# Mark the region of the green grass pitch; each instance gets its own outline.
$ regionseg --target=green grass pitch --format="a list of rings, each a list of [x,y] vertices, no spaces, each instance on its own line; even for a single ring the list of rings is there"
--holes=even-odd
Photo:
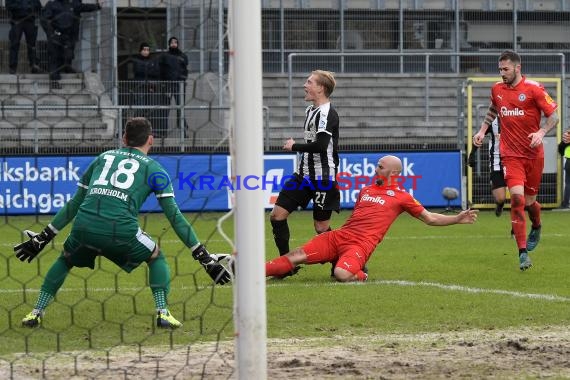
[[[395,223],[368,263],[369,282],[361,284],[340,284],[330,280],[330,265],[304,266],[297,275],[280,281],[268,279],[267,284],[268,334],[270,338],[354,336],[365,336],[378,333],[414,333],[456,331],[472,329],[498,329],[521,326],[570,326],[570,306],[568,230],[569,213],[543,211],[543,238],[531,257],[535,266],[525,272],[519,271],[515,243],[509,236],[510,224],[508,212],[498,219],[492,212],[481,212],[476,224],[445,227],[430,227],[404,214]],[[2,356],[22,352],[72,351],[134,345],[138,347],[185,344],[233,338],[232,306],[233,298],[231,286],[211,287],[207,276],[179,241],[160,213],[141,217],[143,228],[158,240],[171,266],[172,280],[169,301],[173,314],[185,324],[181,329],[173,332],[153,329],[154,308],[146,277],[146,264],[129,275],[124,273],[102,258],[96,270],[74,269],[46,314],[42,328],[31,330],[20,328],[20,320],[33,306],[43,277],[58,254],[68,230],[62,231],[52,246],[46,248],[33,263],[22,263],[13,256],[12,246],[21,240],[20,231],[25,228],[39,230],[49,221],[49,217],[5,217],[0,223],[0,258],[0,332]],[[214,230],[219,213],[208,213],[199,216],[188,214],[202,240],[207,241],[210,252],[228,252],[229,246]],[[314,235],[311,212],[295,212],[290,216],[291,246],[300,246]],[[271,235],[270,225],[266,218],[266,255],[269,260],[277,255]],[[333,216],[332,227],[339,227],[351,212],[347,210]],[[233,236],[233,226],[231,220],[223,226]]]

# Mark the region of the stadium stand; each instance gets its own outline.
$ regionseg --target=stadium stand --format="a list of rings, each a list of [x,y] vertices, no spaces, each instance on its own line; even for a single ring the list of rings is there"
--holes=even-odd
[[[385,0],[262,0],[264,64],[265,150],[280,150],[282,139],[297,134],[303,107],[302,90],[304,76],[308,71],[319,68],[335,71],[340,82],[332,97],[343,117],[343,149],[359,150],[378,140],[398,142],[416,148],[416,140],[428,141],[427,147],[433,147],[430,138],[437,136],[437,147],[456,148],[461,104],[458,94],[463,81],[471,75],[496,76],[496,55],[501,49],[513,47],[513,3],[488,0],[409,0],[405,1]],[[47,153],[66,148],[79,153],[85,147],[98,147],[117,144],[121,121],[135,113],[128,98],[128,79],[121,76],[121,63],[132,51],[121,36],[107,36],[111,28],[101,28],[101,52],[95,52],[96,21],[84,20],[83,50],[78,55],[86,75],[67,75],[63,81],[64,89],[49,92],[46,75],[26,75],[25,44],[21,45],[22,67],[18,76],[0,75],[1,105],[0,131],[5,137],[0,143],[5,153],[31,151]],[[227,51],[219,55],[218,12],[212,10],[204,20],[197,0],[187,0],[182,5],[169,7],[169,14],[150,13],[140,23],[148,22],[155,31],[157,16],[169,20],[170,32],[179,35],[190,60],[185,116],[189,121],[189,129],[182,131],[169,117],[168,136],[159,143],[162,151],[189,147],[192,151],[227,150],[227,129],[229,118],[226,88],[227,68]],[[524,71],[530,76],[560,76],[560,59],[547,53],[567,52],[569,47],[567,22],[570,3],[564,0],[517,1],[517,47],[529,51],[540,48],[547,52],[544,58],[530,59],[525,56]],[[397,57],[400,52],[404,53],[417,51],[426,53],[487,52],[488,56],[463,57],[457,67],[452,56],[431,56],[428,85],[424,57]],[[309,56],[294,61],[292,91],[290,98],[287,62],[288,53],[331,52],[330,56]],[[391,57],[345,57],[341,63],[340,50],[352,53],[393,52]],[[0,41],[0,72],[7,72],[7,41]],[[47,66],[44,35],[40,31],[38,50],[43,69]],[[111,62],[109,41],[115,39],[119,45],[119,63]],[[136,18],[131,7],[118,11],[127,21]],[[399,33],[399,6],[403,7],[402,34]],[[93,65],[94,55],[107,61],[99,67]],[[104,9],[101,18],[107,25],[110,14]],[[118,63],[118,83],[111,70]],[[460,7],[460,20],[456,20],[453,8]],[[6,13],[1,7],[0,18],[7,25]],[[115,85],[119,94],[114,101]]]
[[[86,145],[98,150],[103,146],[110,146],[115,143],[115,121],[117,113],[112,108],[111,100],[106,94],[98,75],[91,73],[83,74],[65,74],[61,81],[62,89],[50,90],[47,74],[0,75],[0,99],[2,106],[2,117],[0,121],[0,133],[3,137],[0,145],[6,153],[13,151],[23,152],[30,148],[38,148],[50,152],[54,152],[66,146]]]

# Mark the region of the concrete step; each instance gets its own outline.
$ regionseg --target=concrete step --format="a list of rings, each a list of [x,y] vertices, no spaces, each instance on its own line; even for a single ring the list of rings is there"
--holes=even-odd
[[[50,123],[44,120],[32,119],[22,119],[17,121],[13,120],[5,119],[0,120],[0,129],[6,130],[11,128],[22,129],[38,129],[79,130],[88,129],[99,130],[105,128],[106,130],[106,125],[97,119],[87,119],[82,121],[71,119],[60,119],[56,122]]]
[[[54,150],[59,150],[64,154],[69,154],[69,147],[83,148],[83,152],[91,151],[95,155],[100,153],[101,149],[100,147],[113,147],[117,145],[116,139],[110,138],[106,138],[96,135],[84,137],[77,135],[68,135],[65,137],[56,134],[38,140],[33,137],[23,136],[10,139],[3,139],[1,146],[5,149],[17,150],[21,148],[43,148],[53,154]]]
[[[432,128],[425,133],[419,133],[414,129],[406,129],[385,127],[372,130],[364,130],[357,133],[348,134],[344,134],[339,141],[339,144],[344,145],[351,143],[357,143],[361,144],[372,143],[377,143],[390,138],[405,138],[412,137],[420,139],[427,139],[432,138],[437,139],[441,139],[445,138],[457,141],[457,134],[455,130],[443,128]],[[271,134],[269,139],[272,145],[281,145],[292,135],[285,133]],[[294,139],[298,141],[302,139]]]
[[[4,95],[11,94],[19,94],[26,95],[31,97],[49,94],[73,94],[82,91],[84,88],[82,74],[62,74],[62,78],[59,82],[62,88],[60,89],[51,89],[48,74],[24,74],[22,75],[0,75],[0,93]]]
[[[88,94],[78,94],[70,97],[66,97],[55,95],[50,95],[41,97],[36,100],[30,98],[23,95],[15,95],[3,101],[4,117],[9,119],[18,118],[36,117],[40,119],[47,117],[64,117],[85,118],[100,117],[100,113],[97,108],[97,99]]]
[[[423,108],[425,105],[425,97],[367,97],[363,98],[347,97],[339,97],[331,100],[333,105],[341,115],[345,108],[361,108],[365,110],[371,107],[375,109],[383,108],[402,107],[418,107]],[[289,109],[289,104],[288,99],[282,98],[264,99],[264,105],[272,109]],[[442,107],[446,108],[454,103],[449,98],[441,97],[431,97],[429,104],[432,107]],[[303,112],[309,104],[298,101],[293,103],[293,112]]]
[[[406,86],[413,87],[425,87],[426,75],[420,74],[395,75],[377,74],[377,75],[369,73],[365,74],[338,74],[334,75],[337,82],[337,87],[356,87],[377,86],[379,82],[388,87],[399,87],[405,80]],[[429,76],[430,86],[439,87],[448,87],[451,81],[458,83],[465,81],[467,79],[462,77],[459,78],[455,75],[446,75],[438,74]],[[263,88],[278,87],[288,87],[289,81],[287,74],[269,74],[264,76],[263,83]],[[302,88],[307,76],[292,76],[293,88]]]
[[[55,124],[67,118],[71,118],[81,122],[88,122],[94,120],[101,121],[101,116],[98,111],[86,109],[74,109],[38,110],[36,114],[33,110],[12,110],[6,109],[4,112],[4,119],[17,124],[23,123],[31,119],[36,119],[49,124]]]
[[[397,96],[402,97],[424,97],[426,93],[426,86],[410,88],[401,85],[398,87],[388,87],[380,85],[372,87],[361,87],[337,88],[332,95],[330,99],[339,99],[345,97],[365,98],[370,97],[385,97],[389,98]],[[447,87],[430,87],[429,90],[430,97],[456,97],[457,93],[457,88],[449,86]],[[288,88],[264,88],[263,93],[264,98],[268,99],[273,98],[277,98],[288,99],[289,95]],[[292,96],[295,99],[303,99],[304,95],[303,88],[293,89]],[[486,92],[488,97],[489,91]]]
[[[4,106],[21,105],[26,105],[33,104],[33,102],[37,102],[37,104],[48,104],[51,102],[55,104],[82,105],[98,105],[98,99],[93,94],[83,93],[73,94],[72,96],[63,94],[49,94],[37,97],[30,94],[22,94],[12,95],[0,94],[0,100]]]
[[[352,123],[361,118],[367,118],[371,117],[380,118],[391,117],[420,118],[425,117],[425,108],[422,104],[414,107],[400,107],[396,106],[390,107],[381,107],[375,108],[372,112],[371,108],[351,107],[339,107],[339,115],[341,124]],[[428,116],[450,118],[457,118],[457,109],[453,107],[449,108],[445,107],[430,107]],[[290,116],[287,108],[269,108],[269,116],[270,120],[279,120],[288,121]],[[302,125],[304,121],[304,114],[293,113],[293,121],[299,125]],[[377,122],[382,123],[379,119]]]
[[[377,123],[372,124],[373,120],[371,121],[363,121],[358,124],[342,125],[340,131],[341,141],[346,138],[355,137],[380,136],[405,136],[409,135],[424,136],[457,136],[457,124],[455,119],[448,122],[432,122],[404,120],[392,120],[380,125]],[[284,139],[291,137],[302,140],[302,130],[298,127],[291,127],[286,124],[270,123],[269,135],[271,138]]]

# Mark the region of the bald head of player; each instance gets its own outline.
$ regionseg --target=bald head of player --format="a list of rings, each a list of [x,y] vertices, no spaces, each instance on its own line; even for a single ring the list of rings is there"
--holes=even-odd
[[[376,183],[380,185],[385,184],[398,184],[398,178],[394,178],[399,176],[402,170],[402,164],[401,160],[397,157],[392,155],[387,155],[380,158],[377,165],[376,170],[377,179]]]

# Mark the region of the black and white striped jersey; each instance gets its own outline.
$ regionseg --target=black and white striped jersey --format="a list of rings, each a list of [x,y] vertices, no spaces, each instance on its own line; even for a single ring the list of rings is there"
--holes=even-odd
[[[299,174],[303,177],[308,177],[312,179],[335,179],[338,169],[339,162],[338,149],[339,127],[339,117],[336,111],[329,102],[316,107],[312,106],[307,107],[304,125],[304,139],[306,144],[316,142],[318,134],[325,133],[329,135],[330,139],[328,145],[325,150],[318,152],[304,152],[299,148]]]
[[[502,171],[502,165],[500,156],[499,152],[500,136],[500,127],[498,119],[496,117],[492,123],[491,130],[487,132],[490,134],[489,147],[489,164],[491,171]]]

